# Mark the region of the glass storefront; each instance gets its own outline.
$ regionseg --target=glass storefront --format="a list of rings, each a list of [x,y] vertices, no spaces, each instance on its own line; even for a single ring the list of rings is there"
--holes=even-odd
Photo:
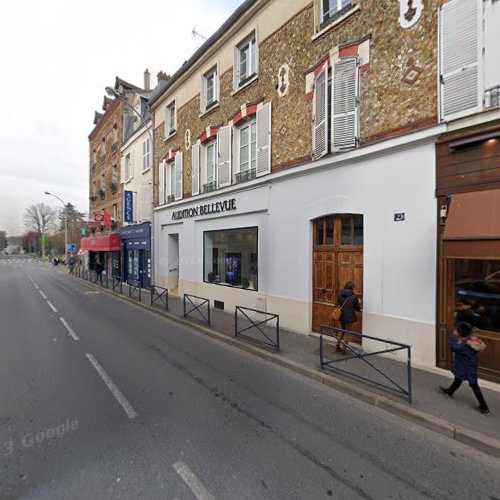
[[[221,284],[249,289],[258,290],[258,227],[204,232],[204,282]]]
[[[454,267],[455,321],[465,321],[477,328],[485,331],[500,332],[500,260],[464,260],[456,259]]]

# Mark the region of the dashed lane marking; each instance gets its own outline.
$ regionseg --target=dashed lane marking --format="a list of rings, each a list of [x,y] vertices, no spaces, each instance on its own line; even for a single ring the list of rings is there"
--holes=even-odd
[[[47,303],[54,313],[58,312],[57,310],[51,302],[47,300]]]
[[[60,317],[59,319],[65,327],[71,337],[76,341],[80,340],[78,336],[66,321],[63,317]]]
[[[39,290],[39,292],[42,297],[42,298],[47,299],[47,297],[44,293],[43,291]]]
[[[195,497],[199,500],[215,500],[215,497],[208,492],[208,491],[195,475],[185,463],[181,461],[179,461],[172,465],[175,470],[184,481],[191,490]]]

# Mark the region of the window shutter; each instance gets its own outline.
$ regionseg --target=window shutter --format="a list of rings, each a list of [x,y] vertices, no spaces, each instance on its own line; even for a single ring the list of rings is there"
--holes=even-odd
[[[162,162],[159,165],[159,173],[158,177],[159,181],[159,205],[163,205],[165,202],[165,164],[166,163]]]
[[[200,112],[202,113],[204,112],[206,107],[205,96],[205,91],[206,85],[205,76],[203,75],[201,76],[200,89]]]
[[[175,199],[177,200],[182,199],[183,195],[183,153],[179,151],[175,158],[175,173],[176,177],[175,182]]]
[[[197,144],[193,145],[191,149],[192,157],[192,195],[198,195],[200,191],[200,173],[199,169],[200,165],[199,166],[200,158],[200,146],[197,142]]]
[[[335,61],[333,70],[332,87],[332,115],[333,119],[332,128],[332,151],[337,152],[348,150],[356,147],[358,135],[358,89],[359,85],[358,78],[358,63],[356,58],[348,58]]]
[[[125,172],[126,165],[126,161],[125,156],[122,156],[121,159],[121,164],[120,181],[121,183],[125,183],[126,179],[126,170]]]
[[[139,203],[139,220],[142,221],[149,220],[149,187],[148,183],[143,183],[140,189],[139,196],[140,196]]]
[[[328,142],[328,136],[327,117],[328,113],[327,109],[328,103],[328,63],[325,63],[316,77],[314,84],[313,109],[313,158],[317,159],[327,154]]]
[[[223,187],[231,185],[231,126],[227,126],[220,129],[217,135],[217,173],[218,187]]]
[[[256,147],[257,151],[256,172],[256,176],[264,175],[271,172],[271,103],[270,101],[257,110],[256,119]]]
[[[440,12],[441,72],[441,117],[446,120],[457,118],[480,110],[482,105],[482,96],[480,92],[480,71],[479,64],[481,53],[480,35],[482,11],[482,3],[477,0],[454,0],[442,6]]]
[[[202,192],[204,184],[206,184],[207,180],[207,158],[206,147],[202,146],[200,148],[200,182],[200,192]]]

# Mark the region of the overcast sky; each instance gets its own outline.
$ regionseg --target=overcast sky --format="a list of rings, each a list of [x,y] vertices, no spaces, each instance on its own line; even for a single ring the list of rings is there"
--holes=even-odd
[[[242,0],[217,0],[209,3],[201,0],[184,0],[180,2],[153,0],[143,4],[130,0],[29,0],[25,2],[3,2],[0,26],[1,65],[0,90],[3,100],[0,124],[0,230],[7,230],[10,235],[24,233],[22,217],[25,208],[41,201],[57,208],[57,200],[43,194],[50,191],[84,212],[88,212],[88,135],[93,127],[94,110],[101,110],[105,87],[114,84],[115,75],[142,87],[144,68],[151,70],[151,86],[156,85],[156,75],[160,69],[171,75],[197,48],[191,33],[194,26],[205,36],[211,35],[237,7]]]

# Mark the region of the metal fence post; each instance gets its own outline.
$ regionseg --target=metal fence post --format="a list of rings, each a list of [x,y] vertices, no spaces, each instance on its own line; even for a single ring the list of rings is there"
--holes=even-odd
[[[277,317],[277,326],[276,324],[277,330],[277,349],[279,352],[280,348],[280,333],[279,318],[279,314]]]
[[[235,314],[234,331],[234,336],[237,337],[238,329],[237,327],[238,323],[238,319],[237,314],[238,306],[235,306]]]
[[[211,324],[211,320],[210,307],[210,301],[208,301],[208,325],[210,328]]]
[[[412,401],[412,390],[411,369],[411,348],[409,345],[408,350],[407,366],[408,376],[408,401],[411,405]]]
[[[151,287],[150,296],[150,304],[152,307],[153,303],[154,287],[154,286]]]
[[[184,317],[186,317],[186,296],[184,293],[183,302],[183,309]]]
[[[320,325],[320,365],[322,369],[323,367],[323,329]]]

